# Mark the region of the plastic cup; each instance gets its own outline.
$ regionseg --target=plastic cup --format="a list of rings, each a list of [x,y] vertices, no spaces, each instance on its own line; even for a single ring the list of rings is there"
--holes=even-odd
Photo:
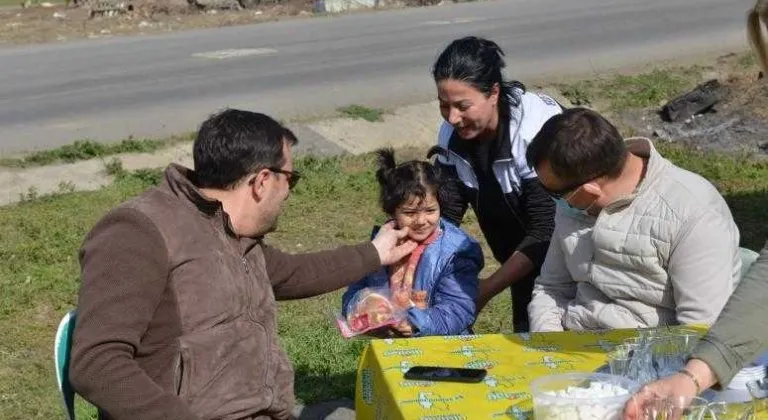
[[[620,344],[613,349],[612,353],[619,357],[626,358],[631,358],[634,352],[638,347],[628,344]]]
[[[645,400],[643,407],[641,407],[641,412],[643,420],[703,420],[707,418],[708,410],[708,401],[699,397],[691,397],[673,396],[661,397],[655,395]]]
[[[751,381],[746,384],[747,388],[752,398],[752,404],[755,416],[758,418],[768,418],[768,378],[757,381]]]
[[[617,352],[608,354],[607,359],[611,374],[614,375],[625,377],[628,375],[629,367],[631,361],[631,357],[629,355],[620,353],[621,352]]]
[[[754,416],[754,409],[752,404],[718,402],[709,404],[708,408],[709,408],[713,420],[751,420]]]
[[[697,335],[684,334],[677,335],[657,337],[651,340],[648,344],[648,348],[650,352],[652,366],[655,368],[657,378],[662,378],[678,372],[679,370],[683,368],[688,358],[699,339]]]

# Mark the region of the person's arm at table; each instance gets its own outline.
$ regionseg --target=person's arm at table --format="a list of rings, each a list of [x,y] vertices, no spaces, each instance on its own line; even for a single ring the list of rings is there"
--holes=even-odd
[[[485,305],[494,297],[513,284],[524,278],[537,267],[541,267],[547,253],[554,226],[555,203],[543,188],[533,172],[531,172],[531,178],[522,180],[522,193],[523,215],[527,226],[526,235],[513,253],[500,268],[487,278],[481,281],[477,307],[477,313],[481,312]]]
[[[493,298],[511,285],[515,283],[533,270],[534,265],[530,258],[520,251],[514,251],[512,255],[495,271],[490,276],[479,281],[479,289],[476,312],[479,314],[490,301]]]
[[[753,265],[728,301],[718,319],[694,350],[685,368],[688,373],[678,373],[645,386],[648,392],[640,393],[627,404],[624,416],[626,420],[640,419],[639,413],[648,396],[655,394],[664,396],[670,395],[693,396],[710,387],[727,384],[743,367],[757,356],[768,349],[768,332],[763,325],[768,314],[768,243],[767,241],[757,261]]]
[[[558,239],[560,230],[556,227],[540,275],[535,281],[532,300],[528,308],[531,331],[564,331],[563,320],[569,302],[575,298],[576,290],[576,285],[565,264],[565,256],[561,247],[561,243]]]
[[[623,415],[623,420],[645,420],[645,409],[655,398],[675,396],[682,397],[692,397],[704,390],[714,385],[717,381],[710,367],[703,360],[691,359],[686,365],[683,373],[677,373],[643,386],[625,405]]]
[[[767,241],[759,257],[739,284],[712,328],[699,343],[692,354],[692,358],[704,361],[711,367],[718,382],[725,385],[748,363],[761,353],[768,349],[768,330],[765,326],[765,322],[768,317],[768,243]]]

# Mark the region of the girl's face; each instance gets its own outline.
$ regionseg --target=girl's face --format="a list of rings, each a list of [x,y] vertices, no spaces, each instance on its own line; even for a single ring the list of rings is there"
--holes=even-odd
[[[498,105],[499,89],[498,85],[494,86],[489,97],[466,82],[449,79],[445,79],[437,83],[438,97],[442,117],[453,126],[459,137],[465,140],[473,140],[479,138],[485,138],[496,130],[498,123]]]
[[[399,228],[409,227],[409,239],[420,242],[428,238],[438,226],[440,215],[440,206],[434,193],[428,193],[423,200],[416,196],[412,196],[407,200],[395,209],[394,217]]]

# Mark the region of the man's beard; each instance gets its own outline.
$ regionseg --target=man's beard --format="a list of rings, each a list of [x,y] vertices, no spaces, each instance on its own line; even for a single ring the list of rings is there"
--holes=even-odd
[[[275,214],[270,217],[269,223],[266,224],[267,227],[264,234],[269,233],[276,231],[278,227],[278,222],[279,216],[282,211],[281,207]]]
[[[278,219],[277,216],[267,230],[266,234],[267,233],[270,233],[276,231],[278,227]]]
[[[283,205],[282,203],[275,209],[274,213],[264,215],[263,224],[264,229],[260,229],[260,233],[259,236],[263,236],[269,233],[276,231],[278,227],[278,221],[279,217],[283,212]]]

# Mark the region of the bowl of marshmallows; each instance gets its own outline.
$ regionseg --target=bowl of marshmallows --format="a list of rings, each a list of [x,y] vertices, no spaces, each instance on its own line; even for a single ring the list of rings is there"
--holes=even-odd
[[[640,384],[625,377],[600,373],[584,372],[586,373],[566,373],[541,377],[532,381],[530,385],[534,406],[534,420],[620,420],[625,404],[640,389]]]

